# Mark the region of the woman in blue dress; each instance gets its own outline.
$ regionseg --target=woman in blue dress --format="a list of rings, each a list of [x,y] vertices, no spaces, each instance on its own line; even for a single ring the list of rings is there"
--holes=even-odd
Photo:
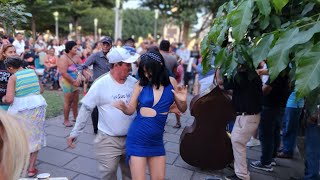
[[[141,56],[141,59],[138,72],[140,79],[135,85],[131,99],[129,104],[125,104],[123,101],[119,101],[114,105],[126,114],[131,116],[137,109],[137,115],[130,127],[128,131],[126,145],[126,151],[127,161],[129,161],[132,177],[134,179],[146,179],[146,167],[148,164],[151,179],[165,179],[165,152],[163,138],[164,129],[168,114],[170,110],[170,106],[175,102],[178,108],[181,112],[185,112],[187,108],[187,89],[184,87],[178,87],[175,79],[170,77],[169,76],[166,70],[164,60],[161,54],[157,51],[149,51]]]

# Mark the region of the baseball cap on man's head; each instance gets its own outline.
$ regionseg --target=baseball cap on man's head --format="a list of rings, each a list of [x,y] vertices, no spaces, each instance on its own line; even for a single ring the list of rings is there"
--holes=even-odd
[[[110,37],[106,36],[107,37],[103,37],[100,41],[102,43],[107,43],[111,45],[112,45],[112,39]]]
[[[120,47],[112,47],[107,55],[108,60],[109,58],[109,63],[113,64],[114,63],[124,62],[127,63],[132,63],[136,61],[140,56],[139,54],[135,53],[134,54],[129,52],[129,51],[124,48]]]

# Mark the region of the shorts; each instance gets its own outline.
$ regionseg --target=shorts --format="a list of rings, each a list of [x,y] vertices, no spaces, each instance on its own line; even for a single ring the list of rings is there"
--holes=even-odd
[[[75,86],[74,86],[70,83],[64,78],[61,78],[61,86],[64,93],[71,93],[76,91],[80,89],[79,88]]]

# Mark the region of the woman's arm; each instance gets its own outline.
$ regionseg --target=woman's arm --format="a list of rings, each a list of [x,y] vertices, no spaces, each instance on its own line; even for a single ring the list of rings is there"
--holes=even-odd
[[[13,103],[15,93],[16,77],[14,74],[10,76],[7,86],[6,95],[2,98],[2,102],[10,104]]]
[[[139,84],[139,80],[135,85],[133,91],[130,102],[127,106],[123,101],[116,101],[114,104],[114,106],[122,111],[123,111],[124,114],[128,115],[132,115],[136,110],[138,102],[138,97],[140,93],[142,88]]]
[[[172,84],[174,88],[175,89],[171,91],[174,93],[175,102],[178,108],[181,112],[185,112],[187,109],[187,87],[178,87],[176,80],[174,78],[170,77],[171,84]]]

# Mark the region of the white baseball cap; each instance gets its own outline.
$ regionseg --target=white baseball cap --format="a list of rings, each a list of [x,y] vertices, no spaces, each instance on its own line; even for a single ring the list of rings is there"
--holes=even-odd
[[[131,63],[135,62],[140,56],[138,53],[133,53],[129,51],[124,48],[120,47],[115,47],[111,48],[107,55],[108,60],[109,58],[109,63],[116,63],[120,62]]]

